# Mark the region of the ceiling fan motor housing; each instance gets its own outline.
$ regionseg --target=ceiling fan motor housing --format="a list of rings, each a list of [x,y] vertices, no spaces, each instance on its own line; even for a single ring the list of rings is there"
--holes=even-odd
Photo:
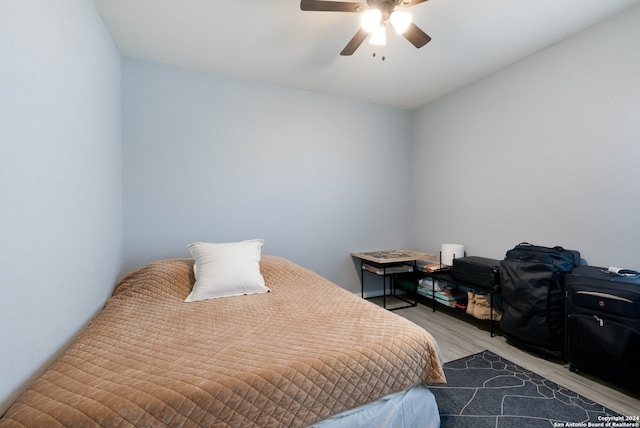
[[[390,14],[396,6],[404,0],[367,0],[367,6],[371,9],[376,9],[380,10],[384,14]]]

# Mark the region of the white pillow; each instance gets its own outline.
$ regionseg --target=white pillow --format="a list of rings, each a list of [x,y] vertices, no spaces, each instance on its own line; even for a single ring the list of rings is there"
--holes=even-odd
[[[260,272],[259,263],[261,255],[261,248],[265,241],[261,239],[230,243],[193,243],[188,246],[190,252],[195,261],[194,266],[194,272],[196,280],[194,287],[184,302],[191,302],[221,297],[270,292],[269,288],[265,286],[265,281]]]

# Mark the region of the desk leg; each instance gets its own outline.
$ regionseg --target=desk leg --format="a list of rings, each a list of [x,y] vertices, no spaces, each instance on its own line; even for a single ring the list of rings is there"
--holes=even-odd
[[[361,297],[364,298],[364,277],[363,262],[361,258],[360,260],[360,266],[361,264],[360,270],[361,288]]]
[[[383,282],[383,308],[386,309],[386,267],[383,266],[383,276],[382,274]]]

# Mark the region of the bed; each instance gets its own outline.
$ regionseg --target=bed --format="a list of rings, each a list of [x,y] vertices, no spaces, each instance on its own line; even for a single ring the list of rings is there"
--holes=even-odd
[[[305,426],[332,422],[390,394],[403,394],[427,382],[440,383],[445,381],[438,347],[430,334],[420,327],[345,290],[314,273],[283,258],[263,255],[258,265],[270,292],[203,300],[193,303],[184,302],[195,283],[193,259],[174,259],[154,262],[131,273],[120,282],[103,309],[77,339],[12,405],[0,420],[0,426],[58,426],[73,427],[102,426],[238,426]]]

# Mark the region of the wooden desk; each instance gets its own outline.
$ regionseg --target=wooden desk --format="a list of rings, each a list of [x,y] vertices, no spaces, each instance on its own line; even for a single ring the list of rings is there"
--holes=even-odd
[[[413,250],[401,249],[395,250],[388,250],[357,253],[351,253],[352,256],[360,259],[374,262],[380,264],[395,263],[416,262],[420,260],[437,260],[437,255],[430,253],[421,252]]]
[[[391,295],[410,304],[409,305],[390,309],[392,310],[415,306],[418,301],[411,302],[395,295],[395,289],[393,283],[393,278],[404,265],[412,265],[412,271],[416,271],[416,262],[422,260],[434,260],[438,257],[434,254],[405,249],[399,249],[395,250],[387,250],[367,252],[355,252],[351,253],[352,256],[359,259],[361,263],[361,295],[364,299],[364,283],[365,271],[383,277],[383,306],[386,310],[386,299],[387,295],[386,288],[386,278],[390,277],[390,285]],[[376,273],[364,268],[365,260],[367,265],[379,268]]]

